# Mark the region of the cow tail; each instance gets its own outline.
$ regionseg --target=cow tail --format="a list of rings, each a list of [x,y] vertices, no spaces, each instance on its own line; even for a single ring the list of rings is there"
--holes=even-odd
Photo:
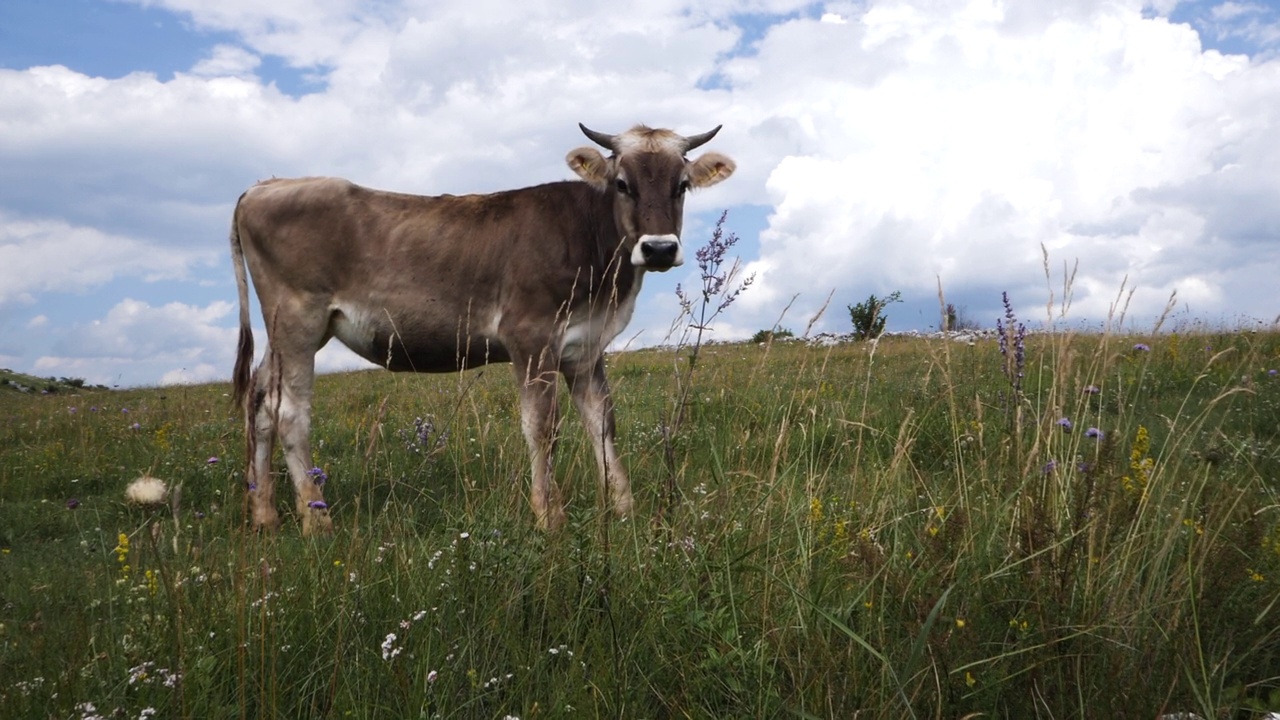
[[[236,204],[230,235],[232,262],[236,278],[240,313],[239,317],[240,323],[239,338],[233,374],[233,402],[248,411],[247,399],[251,378],[251,366],[254,350],[254,342],[250,324],[250,307],[248,293],[248,277],[240,235],[240,204],[244,196]]]

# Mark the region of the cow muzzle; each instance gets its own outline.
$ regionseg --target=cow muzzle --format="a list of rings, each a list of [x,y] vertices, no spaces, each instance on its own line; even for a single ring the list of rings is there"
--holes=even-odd
[[[631,260],[634,266],[657,271],[664,271],[682,264],[683,260],[682,246],[679,237],[673,234],[641,236],[632,251]]]

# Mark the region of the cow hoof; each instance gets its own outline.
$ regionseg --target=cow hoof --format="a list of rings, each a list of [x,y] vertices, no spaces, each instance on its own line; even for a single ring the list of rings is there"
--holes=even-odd
[[[302,532],[303,536],[330,535],[333,533],[333,522],[327,510],[311,510],[304,515],[303,519]]]
[[[547,513],[538,519],[536,525],[538,529],[548,532],[555,532],[561,529],[566,523],[566,516],[563,510],[558,509]]]

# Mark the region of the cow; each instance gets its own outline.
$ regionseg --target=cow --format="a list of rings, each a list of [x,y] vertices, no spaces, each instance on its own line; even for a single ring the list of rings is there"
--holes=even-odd
[[[590,145],[573,150],[565,160],[580,178],[490,194],[423,196],[373,190],[336,178],[269,179],[243,192],[234,210],[230,241],[240,309],[239,339],[233,375],[234,400],[244,411],[247,453],[245,515],[252,528],[271,531],[279,527],[271,468],[275,440],[282,444],[304,535],[332,532],[330,512],[312,469],[309,435],[316,353],[333,337],[370,362],[397,372],[457,372],[491,363],[511,362],[518,382],[521,425],[533,466],[530,499],[537,527],[554,530],[566,522],[563,501],[551,473],[558,422],[557,376],[563,376],[593,445],[601,486],[617,516],[628,517],[633,503],[629,480],[615,447],[614,409],[605,373],[604,350],[629,322],[646,271],[664,272],[683,263],[682,224],[686,191],[718,184],[735,172],[735,163],[726,155],[710,151],[691,161],[685,154],[711,140],[721,127],[689,137],[640,125],[614,136],[578,126],[589,139],[610,152],[607,158]],[[251,372],[254,339],[250,326],[248,287],[250,275],[264,316],[268,347],[260,364]]]

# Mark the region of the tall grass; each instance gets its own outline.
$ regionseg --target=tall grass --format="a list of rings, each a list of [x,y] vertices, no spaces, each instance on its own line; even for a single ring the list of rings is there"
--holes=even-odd
[[[1237,718],[1280,706],[1280,389],[1280,333],[1198,331],[1148,336],[1025,334],[1020,362],[1009,345],[900,338],[829,348],[790,343],[702,346],[696,375],[679,378],[685,416],[674,434],[668,424],[676,387],[670,350],[643,350],[609,357],[623,449],[638,496],[632,520],[612,521],[597,492],[591,449],[574,422],[566,424],[555,469],[571,500],[568,528],[551,536],[534,531],[526,500],[527,462],[510,370],[499,366],[456,376],[411,376],[372,372],[320,378],[313,435],[338,531],[331,539],[301,539],[295,521],[274,537],[243,530],[241,422],[220,385],[38,397],[0,393],[0,716],[21,718],[155,717],[843,717],[1153,717],[1174,712]],[[123,505],[123,485],[145,471],[181,488],[173,507],[148,510]]]

